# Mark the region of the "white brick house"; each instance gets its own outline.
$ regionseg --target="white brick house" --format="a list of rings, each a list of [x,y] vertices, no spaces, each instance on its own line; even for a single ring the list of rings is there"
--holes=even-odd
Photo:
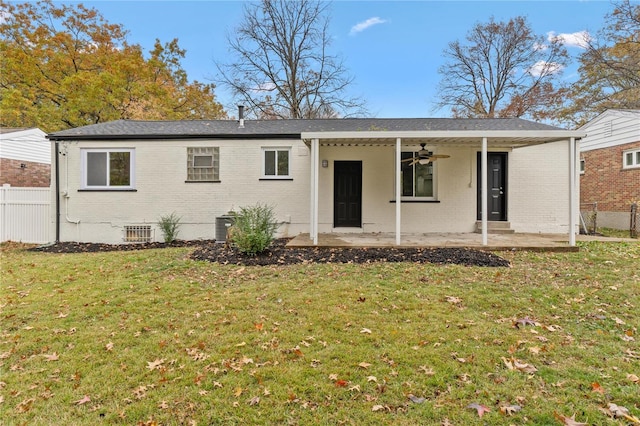
[[[574,245],[578,205],[576,140],[583,134],[521,119],[332,119],[310,120],[225,120],[154,122],[122,120],[62,131],[48,135],[53,142],[54,184],[53,201],[58,208],[54,216],[55,240],[120,243],[135,235],[154,240],[163,239],[156,225],[160,216],[174,212],[181,217],[180,239],[215,239],[216,219],[232,210],[260,202],[274,207],[280,225],[279,236],[293,236],[306,232],[316,242],[318,233],[345,232],[393,232],[399,244],[403,233],[473,232],[479,223],[500,222],[517,233],[565,233]],[[486,244],[488,226],[483,227],[483,240]]]

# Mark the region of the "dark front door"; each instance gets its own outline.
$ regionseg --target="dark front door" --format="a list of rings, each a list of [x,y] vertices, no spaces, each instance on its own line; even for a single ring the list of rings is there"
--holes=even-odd
[[[334,227],[361,227],[362,223],[361,211],[362,211],[362,161],[334,161]]]
[[[489,152],[487,160],[488,165],[487,178],[487,194],[488,216],[488,221],[507,221],[507,153]],[[481,153],[478,153],[477,162],[478,166],[477,185],[478,189],[477,202],[477,220],[481,220],[482,216],[481,209],[482,205],[481,200]]]

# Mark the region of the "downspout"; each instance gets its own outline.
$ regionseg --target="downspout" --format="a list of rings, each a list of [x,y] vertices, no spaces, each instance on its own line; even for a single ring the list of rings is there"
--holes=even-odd
[[[56,195],[55,199],[56,209],[55,243],[59,243],[60,239],[60,214],[61,216],[60,207],[60,202],[59,179],[59,143],[57,140],[55,143],[55,185]]]

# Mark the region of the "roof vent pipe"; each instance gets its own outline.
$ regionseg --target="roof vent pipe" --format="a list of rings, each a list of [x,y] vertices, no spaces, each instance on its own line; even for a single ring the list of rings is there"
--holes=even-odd
[[[239,124],[239,128],[244,128],[244,106],[242,105],[238,105],[238,110]]]

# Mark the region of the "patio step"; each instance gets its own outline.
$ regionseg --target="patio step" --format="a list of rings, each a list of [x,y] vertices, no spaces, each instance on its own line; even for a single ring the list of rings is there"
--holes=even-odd
[[[511,234],[515,232],[510,226],[510,222],[504,221],[488,221],[488,234]],[[477,220],[476,225],[476,233],[482,233],[482,222]]]

